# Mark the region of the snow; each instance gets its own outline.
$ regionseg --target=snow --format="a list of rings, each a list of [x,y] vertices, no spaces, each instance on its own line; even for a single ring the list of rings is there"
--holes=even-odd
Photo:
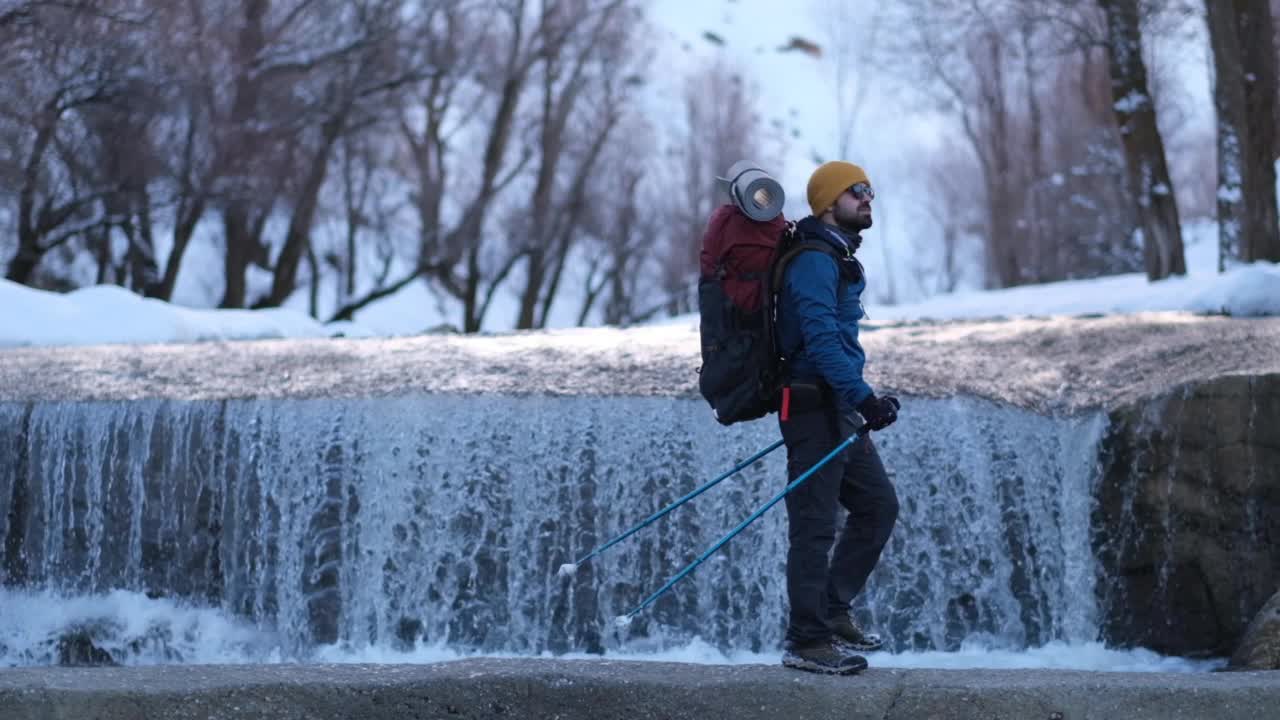
[[[1183,311],[1247,317],[1280,315],[1280,265],[1266,263],[1237,266],[1223,274],[1193,274],[1149,283],[1141,273],[1078,281],[1069,281],[1001,290],[940,296],[915,304],[870,309],[870,316],[876,320],[908,321],[923,319],[941,320],[1010,317],[1045,317],[1067,315],[1124,314],[1161,311]]]
[[[1217,273],[1217,224],[1211,221],[1186,224],[1183,229],[1188,274],[1150,283],[1142,272],[1093,279],[1024,286],[1002,290],[967,292],[935,296],[921,302],[895,306],[869,306],[869,316],[876,321],[948,320],[1011,317],[1042,317],[1121,314],[1168,311],[1232,315],[1236,317],[1280,316],[1280,264],[1262,262],[1235,266],[1223,274]]]
[[[415,326],[413,320],[421,314],[420,304],[402,303],[385,306],[377,322],[323,324],[300,311],[291,309],[243,310],[194,309],[138,296],[118,286],[93,286],[63,294],[41,291],[0,279],[0,347],[160,343],[279,338],[388,337],[403,334],[387,328]],[[1248,317],[1280,315],[1280,265],[1262,262],[1235,266],[1222,275],[1217,273],[1217,224],[1197,223],[1184,227],[1189,275],[1150,282],[1140,273],[988,291],[975,291],[935,296],[921,302],[896,306],[870,304],[867,311],[872,322],[908,322],[918,320],[953,320],[1008,317],[1042,317],[1180,311]],[[689,315],[656,321],[654,325],[684,332],[697,318]],[[578,331],[605,344],[621,341],[622,335],[600,330]],[[395,307],[406,317],[397,323],[386,314]]]
[[[1144,93],[1132,89],[1127,95],[1114,103],[1114,107],[1116,111],[1124,113],[1134,113],[1150,102],[1148,98]]]
[[[288,309],[241,310],[193,309],[139,296],[119,286],[109,285],[92,286],[63,294],[34,289],[5,280],[0,280],[0,307],[5,308],[0,323],[0,347],[21,346],[86,345],[116,343],[180,343],[212,340],[327,337],[339,334],[361,335],[362,329],[346,324],[325,326],[304,313]]]

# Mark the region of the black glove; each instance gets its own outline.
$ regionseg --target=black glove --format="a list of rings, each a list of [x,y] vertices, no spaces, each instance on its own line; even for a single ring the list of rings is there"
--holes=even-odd
[[[900,402],[894,396],[887,396],[879,398],[873,394],[858,404],[856,409],[863,418],[869,428],[876,431],[882,430],[896,421]]]

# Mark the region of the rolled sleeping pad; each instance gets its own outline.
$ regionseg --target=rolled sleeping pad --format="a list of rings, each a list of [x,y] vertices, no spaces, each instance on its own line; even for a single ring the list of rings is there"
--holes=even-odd
[[[716,178],[723,183],[734,205],[750,218],[757,221],[768,221],[778,216],[782,211],[785,200],[785,193],[780,183],[753,162],[744,160],[733,164],[725,176]]]

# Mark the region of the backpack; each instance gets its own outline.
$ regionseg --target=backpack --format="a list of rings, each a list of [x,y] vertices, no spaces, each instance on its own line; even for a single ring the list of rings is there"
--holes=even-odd
[[[778,293],[786,266],[800,251],[819,250],[835,257],[837,251],[826,243],[798,242],[794,225],[780,215],[768,221],[753,221],[733,204],[725,204],[714,210],[703,236],[700,255],[699,306],[702,366],[698,369],[700,394],[709,402],[719,423],[726,425],[756,419],[778,410],[780,390],[786,380],[785,361],[780,356],[774,331]]]

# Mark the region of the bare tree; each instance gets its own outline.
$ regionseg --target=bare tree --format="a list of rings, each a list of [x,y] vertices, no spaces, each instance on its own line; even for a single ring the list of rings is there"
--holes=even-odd
[[[371,287],[357,297],[353,279],[348,300],[335,311],[334,320],[350,319],[359,309],[394,294],[423,277],[444,286],[449,293],[459,297],[466,292],[455,279],[455,268],[466,254],[463,235],[451,232],[446,219],[446,200],[460,196],[451,173],[450,159],[470,145],[458,139],[489,96],[484,87],[472,92],[468,81],[470,69],[478,65],[487,48],[481,19],[491,6],[467,5],[449,0],[434,0],[421,4],[407,31],[420,42],[400,47],[405,63],[433,70],[413,91],[400,96],[393,103],[399,136],[404,145],[401,160],[388,164],[413,187],[408,198],[418,219],[418,240],[407,271],[391,278],[393,258],[388,256]]]
[[[1270,4],[1268,0],[1206,1],[1207,21],[1213,54],[1215,108],[1217,113],[1219,252],[1221,271],[1229,261],[1280,260],[1280,229],[1275,192],[1277,61]]]
[[[1277,65],[1280,66],[1280,0],[1270,0],[1270,11],[1273,29],[1272,38],[1273,46],[1277,49],[1275,54]],[[1280,154],[1280,98],[1277,98],[1276,103],[1277,106],[1274,111],[1275,117],[1275,121],[1274,133],[1277,153]],[[1276,160],[1280,160],[1279,155]]]
[[[311,247],[311,236],[322,189],[326,181],[334,150],[341,137],[381,126],[387,118],[388,96],[416,83],[432,71],[399,64],[398,44],[409,41],[400,23],[402,4],[399,0],[346,0],[333,8],[334,15],[323,20],[343,27],[346,36],[335,42],[327,53],[318,54],[307,69],[306,84],[314,87],[313,99],[303,111],[310,124],[301,131],[300,144],[303,157],[301,183],[294,187],[288,199],[292,212],[282,247],[274,260],[272,288],[255,306],[278,306],[290,296],[296,287],[299,264]]]
[[[652,182],[656,167],[649,154],[656,141],[654,130],[642,117],[635,115],[629,117],[618,139],[606,148],[598,179],[589,189],[583,224],[584,241],[580,246],[585,271],[583,300],[578,313],[577,325],[586,325],[598,305],[604,324],[624,325],[645,320],[664,309],[665,303],[651,301],[656,294],[655,238],[660,237],[666,219],[653,211],[663,191]]]
[[[1042,230],[1036,253],[1037,277],[1042,281],[1083,278],[1139,271],[1143,269],[1142,246],[1128,228],[1133,227],[1133,204],[1129,198],[1121,135],[1115,123],[1106,53],[1101,47],[1084,48],[1058,55],[1044,73],[1046,97],[1059,99],[1043,119],[1044,173],[1033,176],[1027,190],[1029,206]]]
[[[291,133],[284,118],[290,115],[287,101],[279,104],[273,101],[286,98],[284,76],[293,73],[282,48],[273,47],[273,40],[283,44],[300,16],[296,5],[273,10],[268,0],[209,0],[212,6],[199,6],[195,24],[206,37],[221,39],[204,69],[215,140],[216,205],[222,217],[224,248],[224,291],[218,306],[225,308],[245,307],[247,296],[246,271],[252,262],[264,267],[269,263],[262,233],[282,188],[292,170]]]
[[[1018,59],[1023,45],[1020,17],[1007,4],[985,1],[932,3],[911,1],[902,5],[900,21],[908,30],[899,40],[899,51],[920,59],[916,76],[924,93],[956,117],[981,169],[981,184],[984,189],[987,285],[1002,288],[1030,281],[1032,265],[1025,232],[1019,227],[1019,216],[1026,202],[1022,191],[1028,183],[1027,170],[1015,162],[1030,155],[1017,101],[1011,101],[1027,69]]]
[[[544,28],[526,0],[491,0],[466,6],[447,2],[432,3],[421,32],[439,42],[436,53],[442,71],[427,84],[420,120],[403,122],[405,136],[412,149],[418,184],[414,192],[420,220],[420,255],[414,273],[389,287],[409,282],[421,273],[463,305],[461,327],[466,333],[479,331],[494,292],[512,271],[519,257],[508,254],[492,263],[484,232],[495,202],[529,161],[529,154],[509,158],[522,100],[544,41]],[[480,148],[479,158],[470,158],[479,171],[456,184],[450,181],[449,159],[455,155],[467,156],[468,147]],[[446,200],[456,203],[456,223],[445,218]],[[473,86],[466,82],[474,71],[480,83]],[[470,121],[477,116],[486,118],[478,127]],[[450,122],[456,110],[462,119]]]
[[[872,86],[872,60],[878,50],[877,41],[884,21],[881,13],[841,0],[824,0],[815,6],[818,21],[825,32],[824,55],[832,70],[832,87],[836,110],[836,149],[838,158],[849,160],[856,156],[855,140],[858,128],[858,120]]]
[[[574,2],[561,2],[544,6],[544,25],[553,28],[538,67],[542,87],[534,130],[535,177],[528,203],[516,207],[516,217],[505,225],[513,230],[511,248],[523,257],[525,269],[516,324],[517,329],[545,327],[567,260],[582,223],[587,193],[601,157],[625,111],[631,85],[628,81],[629,35],[637,17],[626,2],[618,0],[588,10]]]
[[[104,217],[113,219],[90,233],[97,241],[100,263],[97,283],[115,282],[142,294],[153,291],[160,280],[156,254],[151,185],[157,181],[160,169],[157,150],[152,141],[151,122],[160,113],[148,83],[135,83],[138,87],[125,89],[119,101],[87,107],[82,114],[88,131],[85,144],[76,154],[83,164],[78,175],[97,179],[96,184],[105,189],[101,201]],[[124,237],[125,252],[116,268],[111,236],[117,232]]]
[[[920,62],[895,62],[894,68],[916,68],[910,79],[925,98],[953,114],[980,167],[980,185],[984,189],[987,286],[1004,286],[1130,270],[1134,245],[1151,250],[1153,259],[1168,258],[1169,268],[1183,267],[1180,233],[1162,146],[1146,166],[1137,159],[1117,165],[1107,158],[1127,158],[1138,128],[1146,146],[1159,139],[1153,103],[1147,112],[1117,99],[1139,95],[1109,96],[1098,114],[1092,79],[1098,49],[1107,46],[1107,20],[1091,1],[1044,0],[1010,3],[993,0],[951,0],[943,2],[903,1],[894,22],[907,30],[894,38],[894,49]],[[1136,229],[1117,237],[1107,229],[1115,225]],[[1136,221],[1147,216],[1161,220],[1152,229]],[[1132,210],[1117,206],[1115,198],[1129,198]],[[1173,217],[1158,212],[1173,203]],[[1142,67],[1140,43],[1134,59]],[[1156,210],[1139,214],[1140,206]]]
[[[3,129],[15,146],[26,151],[8,158],[9,167],[1,172],[14,180],[16,208],[17,249],[6,270],[6,279],[22,283],[36,282],[37,265],[48,252],[115,223],[119,218],[107,214],[103,201],[112,190],[87,172],[77,151],[90,135],[83,118],[86,109],[119,100],[127,91],[124,65],[119,60],[127,46],[112,37],[119,19],[107,12],[87,12],[75,4],[65,7],[52,3],[25,3],[5,16],[9,18],[0,28],[9,70],[4,92]],[[37,284],[58,284],[52,276]]]
[[[956,291],[965,278],[967,266],[965,259],[970,243],[975,241],[974,254],[980,249],[980,240],[985,230],[985,214],[983,208],[983,192],[979,184],[969,181],[982,173],[976,160],[963,146],[952,146],[927,153],[917,151],[920,157],[918,166],[925,169],[926,208],[939,229],[936,242],[931,235],[916,236],[912,269],[916,283],[925,294],[948,293]]]
[[[217,159],[215,201],[221,215],[225,245],[223,307],[242,307],[250,302],[245,274],[251,264],[273,271],[270,239],[263,235],[269,220],[282,206],[296,209],[293,237],[287,236],[276,264],[283,266],[265,301],[276,304],[291,291],[298,260],[309,236],[313,189],[324,182],[324,170],[318,168],[317,154],[327,159],[336,135],[345,127],[346,115],[323,111],[334,106],[343,107],[347,85],[334,81],[334,70],[366,44],[363,21],[380,3],[337,0],[295,0],[273,3],[266,0],[203,0],[193,21],[206,37],[218,39],[211,45],[203,85],[209,90]]]
[[[656,210],[666,218],[661,236],[654,239],[660,244],[659,261],[661,270],[660,299],[667,313],[673,316],[695,310],[701,236],[712,212],[719,204],[729,201],[714,179],[739,160],[751,160],[769,167],[772,163],[766,153],[759,123],[756,91],[744,81],[742,72],[721,61],[699,68],[689,78],[685,89],[683,124],[672,131],[674,139],[666,152],[666,164],[654,177],[666,191]]]

